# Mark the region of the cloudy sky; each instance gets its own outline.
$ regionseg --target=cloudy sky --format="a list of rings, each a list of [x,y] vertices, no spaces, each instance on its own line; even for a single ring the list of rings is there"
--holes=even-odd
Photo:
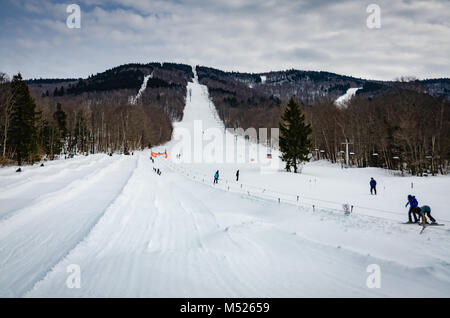
[[[226,70],[257,72],[286,69],[321,70],[365,78],[390,80],[402,76],[414,76],[420,78],[450,77],[450,0],[347,0],[341,1],[314,0],[135,0],[82,0],[67,2],[52,0],[0,0],[0,70],[10,75],[20,71],[25,78],[46,77],[85,77],[118,65],[133,62],[167,61],[210,66]],[[67,28],[67,5],[77,3],[81,9],[81,29]],[[367,27],[367,19],[373,12],[367,12],[367,6],[373,3],[380,7],[381,25],[380,29]]]

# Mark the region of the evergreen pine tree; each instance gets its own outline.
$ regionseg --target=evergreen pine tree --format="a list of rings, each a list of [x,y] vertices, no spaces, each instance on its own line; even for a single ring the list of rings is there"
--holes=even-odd
[[[27,84],[22,79],[20,72],[19,74],[14,76],[11,85],[12,99],[10,119],[8,130],[8,135],[10,152],[14,154],[14,156],[20,166],[25,159],[32,162],[38,151],[37,142],[37,131],[35,127],[36,117],[35,109],[36,105],[35,102],[31,96]]]
[[[281,118],[283,120],[279,123],[280,135],[279,144],[282,154],[281,159],[286,162],[286,170],[289,171],[292,166],[297,174],[298,164],[305,161],[309,161],[308,156],[312,149],[312,143],[309,137],[312,131],[311,126],[305,123],[305,117],[300,108],[300,105],[291,97]]]

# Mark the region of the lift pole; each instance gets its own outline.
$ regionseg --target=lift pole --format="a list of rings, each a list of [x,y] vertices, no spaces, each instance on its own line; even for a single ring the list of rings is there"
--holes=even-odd
[[[354,143],[350,143],[347,138],[346,142],[345,142],[341,144],[345,144],[346,148],[346,164],[348,168],[349,165],[349,144],[353,144]]]

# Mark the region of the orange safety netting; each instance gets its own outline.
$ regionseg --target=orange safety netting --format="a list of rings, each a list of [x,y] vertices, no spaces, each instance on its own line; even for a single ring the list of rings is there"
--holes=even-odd
[[[159,153],[151,152],[151,156],[156,158],[158,156],[165,156],[163,157],[167,158],[167,153]]]

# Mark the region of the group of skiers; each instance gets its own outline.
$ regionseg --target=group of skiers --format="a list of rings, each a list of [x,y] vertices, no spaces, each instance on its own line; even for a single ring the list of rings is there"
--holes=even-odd
[[[416,223],[420,221],[424,224],[428,223],[427,218],[431,221],[431,224],[437,224],[436,220],[431,215],[431,208],[427,205],[419,207],[417,199],[413,195],[408,195],[408,201],[405,206],[406,208],[409,204],[409,209],[408,216],[409,220],[408,223]],[[370,186],[370,191],[372,195],[377,194],[376,187],[377,183],[375,179],[372,177],[369,182]],[[219,178],[219,170],[217,170],[214,175],[213,183],[217,185]],[[236,181],[239,181],[239,169],[236,172]],[[413,215],[414,222],[411,220]]]
[[[219,176],[219,170],[217,170],[214,175],[213,184],[218,184]],[[239,181],[239,168],[236,172],[236,182]]]
[[[433,224],[437,223],[435,219],[431,216],[431,208],[427,205],[420,207],[419,206],[417,199],[412,195],[408,195],[408,200],[405,206],[406,208],[409,204],[408,220],[409,218],[408,223],[415,223],[420,222],[422,219],[423,224],[429,223],[428,222],[426,218],[427,216],[430,220],[432,224]],[[414,220],[414,222],[412,220],[411,216],[413,216]]]
[[[409,204],[408,221],[407,223],[416,223],[421,221],[425,224],[428,223],[426,217],[428,217],[432,224],[437,224],[436,220],[431,216],[431,208],[427,205],[419,207],[418,200],[411,194],[407,196],[408,200],[405,206],[406,208]],[[377,182],[372,176],[369,183],[370,185],[370,193],[377,195],[376,188]],[[412,221],[412,217],[414,218],[414,222]]]

